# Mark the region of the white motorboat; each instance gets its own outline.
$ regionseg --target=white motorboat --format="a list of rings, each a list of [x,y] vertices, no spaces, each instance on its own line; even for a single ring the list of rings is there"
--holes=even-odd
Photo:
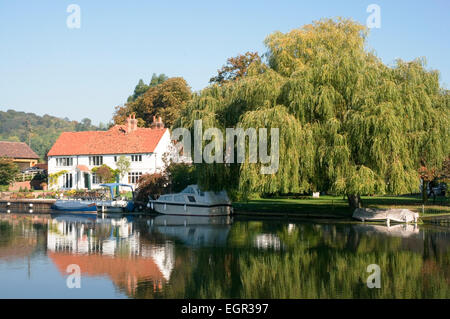
[[[160,196],[157,200],[150,199],[147,206],[158,213],[172,215],[212,216],[229,215],[232,213],[232,205],[226,191],[215,192],[211,191],[203,191],[196,185],[190,185],[181,192],[174,194],[168,194]]]

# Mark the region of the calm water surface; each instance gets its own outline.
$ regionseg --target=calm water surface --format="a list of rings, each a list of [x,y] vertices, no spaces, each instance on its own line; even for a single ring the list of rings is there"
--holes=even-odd
[[[156,217],[90,218],[79,216],[16,214],[1,214],[0,215],[0,298],[450,298],[450,228],[407,225],[398,225],[388,228],[382,225],[348,223],[304,222],[265,220],[261,221],[220,218],[160,216]],[[378,264],[381,270],[381,288],[368,289],[367,284],[367,266],[371,264]],[[81,288],[67,288],[68,265],[77,264],[81,270]]]

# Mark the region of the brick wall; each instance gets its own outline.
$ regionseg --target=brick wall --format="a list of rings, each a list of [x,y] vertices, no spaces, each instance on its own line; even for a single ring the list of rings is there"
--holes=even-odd
[[[25,181],[23,182],[16,182],[12,184],[9,188],[10,191],[18,191],[20,188],[25,189],[23,188],[31,189],[30,181]]]

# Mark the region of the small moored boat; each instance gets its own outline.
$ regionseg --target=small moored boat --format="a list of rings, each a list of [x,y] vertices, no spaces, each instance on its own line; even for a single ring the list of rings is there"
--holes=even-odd
[[[385,221],[388,223],[392,222],[403,223],[408,223],[412,222],[417,223],[419,216],[419,214],[407,209],[384,209],[362,208],[357,208],[353,213],[352,217],[359,220],[364,221]]]
[[[58,200],[50,207],[54,210],[60,211],[89,212],[93,212],[97,213],[97,205],[94,203],[90,201],[68,200]]]
[[[226,191],[215,192],[211,191],[203,191],[196,185],[190,185],[181,192],[174,194],[168,194],[160,196],[157,200],[150,199],[147,206],[152,209],[161,214],[176,215],[209,216],[231,215],[232,211],[232,205]]]

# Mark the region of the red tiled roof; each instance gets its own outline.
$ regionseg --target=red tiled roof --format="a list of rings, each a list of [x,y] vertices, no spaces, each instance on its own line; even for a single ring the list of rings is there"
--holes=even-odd
[[[18,142],[0,141],[0,157],[16,158],[31,159],[39,159],[39,157],[27,144],[22,142]]]
[[[91,155],[116,154],[149,153],[154,151],[164,133],[166,132],[166,128],[156,129],[158,128],[139,128],[128,133],[126,125],[115,125],[107,131],[63,132],[49,151],[48,156],[67,155]]]

